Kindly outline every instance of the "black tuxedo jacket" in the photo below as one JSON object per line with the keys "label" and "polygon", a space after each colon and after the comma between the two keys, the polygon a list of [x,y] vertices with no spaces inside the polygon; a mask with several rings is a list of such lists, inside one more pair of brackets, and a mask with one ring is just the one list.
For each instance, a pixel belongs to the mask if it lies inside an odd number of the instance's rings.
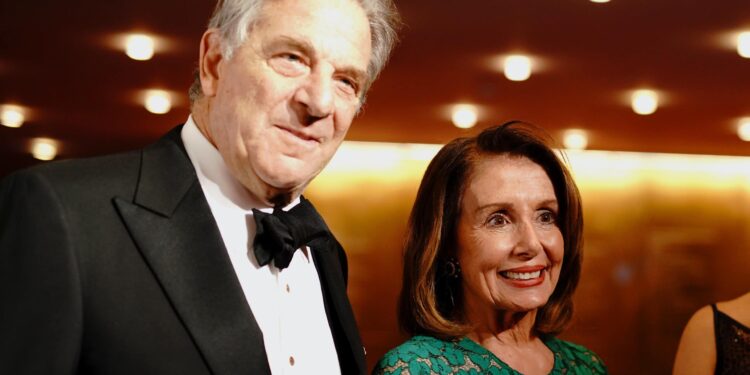
{"label": "black tuxedo jacket", "polygon": [[[269,374],[262,335],[244,296],[191,163],[182,145],[179,126],[153,145],[142,150],[111,156],[46,164],[8,176],[0,186],[0,374]],[[346,292],[347,266],[345,254],[335,239],[322,238],[310,244],[323,291],[325,306],[343,374],[366,373],[363,349]]]}

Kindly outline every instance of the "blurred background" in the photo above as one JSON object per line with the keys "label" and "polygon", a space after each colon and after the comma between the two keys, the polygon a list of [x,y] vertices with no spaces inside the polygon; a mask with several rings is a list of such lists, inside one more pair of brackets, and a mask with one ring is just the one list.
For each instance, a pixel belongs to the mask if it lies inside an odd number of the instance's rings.
{"label": "blurred background", "polygon": [[[370,367],[387,350],[405,339],[396,326],[395,305],[400,286],[402,240],[409,211],[424,169],[441,144],[513,118],[544,127],[564,148],[583,196],[585,220],[585,260],[573,325],[562,336],[591,348],[602,356],[612,373],[668,374],[681,330],[694,310],[713,301],[734,298],[750,289],[750,105],[750,2],[739,0],[706,1],[676,0],[514,0],[397,0],[405,25],[391,62],[371,90],[364,110],[338,155],[307,191],[350,254],[349,291],[367,349]],[[0,5],[0,124],[0,177],[46,160],[85,157],[143,147],[186,119],[190,109],[186,94],[197,59],[197,45],[215,1],[1,0]]]}

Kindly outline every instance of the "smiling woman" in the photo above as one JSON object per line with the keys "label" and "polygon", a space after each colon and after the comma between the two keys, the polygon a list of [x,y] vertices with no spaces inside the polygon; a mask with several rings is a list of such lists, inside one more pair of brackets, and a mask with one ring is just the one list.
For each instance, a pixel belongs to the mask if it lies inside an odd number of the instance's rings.
{"label": "smiling woman", "polygon": [[482,324],[486,329],[495,330],[494,310],[517,311],[529,311],[543,306],[552,294],[559,278],[563,257],[563,243],[561,231],[557,224],[558,204],[552,184],[541,166],[522,156],[494,155],[480,158],[463,195],[457,231],[457,257],[463,271],[462,288],[465,315],[468,321]]}
{"label": "smiling woman", "polygon": [[530,374],[577,372],[601,374],[607,372],[603,362],[595,353],[581,346],[557,339],[572,317],[572,296],[579,279],[582,258],[581,237],[583,224],[578,189],[565,166],[539,131],[527,124],[512,122],[483,131],[478,137],[456,139],[442,148],[427,168],[410,217],[404,255],[404,274],[399,309],[399,319],[403,330],[415,336],[386,354],[374,369],[375,374],[433,373],[446,374],[460,372]]}

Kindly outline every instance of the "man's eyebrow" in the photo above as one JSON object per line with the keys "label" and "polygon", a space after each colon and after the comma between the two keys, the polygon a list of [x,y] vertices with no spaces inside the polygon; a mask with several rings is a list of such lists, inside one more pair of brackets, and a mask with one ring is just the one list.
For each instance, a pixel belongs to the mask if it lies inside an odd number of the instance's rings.
{"label": "man's eyebrow", "polygon": [[312,44],[307,40],[284,35],[282,35],[275,39],[268,45],[266,49],[271,49],[283,47],[290,47],[301,51],[309,55],[313,55],[315,50]]}
{"label": "man's eyebrow", "polygon": [[[315,49],[311,42],[305,39],[290,36],[286,35],[282,35],[268,45],[267,49],[271,49],[283,47],[289,47],[300,51],[314,58],[316,57]],[[351,65],[347,65],[336,68],[337,73],[342,73],[355,79],[360,85],[364,85],[368,76],[367,71]]]}

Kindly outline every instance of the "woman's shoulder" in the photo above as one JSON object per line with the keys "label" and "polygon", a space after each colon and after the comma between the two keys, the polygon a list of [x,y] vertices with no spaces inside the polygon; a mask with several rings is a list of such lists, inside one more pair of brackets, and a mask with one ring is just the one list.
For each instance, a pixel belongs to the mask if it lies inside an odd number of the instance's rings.
{"label": "woman's shoulder", "polygon": [[485,374],[498,375],[509,375],[517,373],[499,360],[488,351],[472,341],[466,338],[455,340],[444,340],[427,336],[415,336],[387,353],[378,363],[373,371],[375,375],[387,374],[412,375],[428,374],[475,375]]}
{"label": "woman's shoulder", "polygon": [[419,358],[428,358],[431,356],[439,355],[446,347],[451,345],[451,343],[433,337],[418,335],[411,338],[388,352],[383,359],[395,357],[406,359]]}
{"label": "woman's shoulder", "polygon": [[584,346],[552,337],[546,340],[546,344],[553,352],[556,357],[555,364],[555,370],[568,370],[563,372],[569,372],[573,369],[580,370],[586,370],[585,373],[598,374],[608,374],[607,369],[602,359],[594,352]]}
{"label": "woman's shoulder", "polygon": [[438,369],[433,369],[433,367],[440,367],[443,361],[438,360],[445,356],[447,352],[455,350],[453,343],[428,336],[414,336],[400,345],[387,352],[380,360],[374,369],[373,374],[416,374],[436,372],[441,373]]}

